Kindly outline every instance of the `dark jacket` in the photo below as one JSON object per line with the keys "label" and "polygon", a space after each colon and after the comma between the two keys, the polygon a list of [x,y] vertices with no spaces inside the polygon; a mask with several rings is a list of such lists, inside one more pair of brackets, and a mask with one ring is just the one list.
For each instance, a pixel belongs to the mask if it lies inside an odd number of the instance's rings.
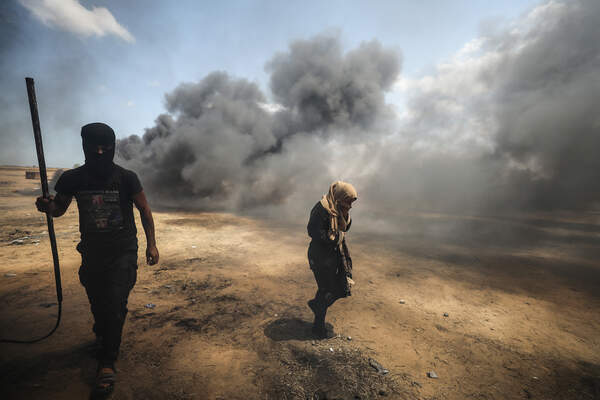
{"label": "dark jacket", "polygon": [[[344,290],[349,294],[349,287],[345,276],[352,277],[352,260],[344,237],[340,247],[338,244],[339,239],[337,234],[333,241],[330,239],[328,233],[330,221],[330,216],[327,210],[318,201],[311,211],[307,229],[309,235],[312,239],[308,251],[309,264],[311,269],[324,269],[335,272],[342,279],[338,280],[345,286]],[[351,225],[351,221],[347,228],[347,232]]]}

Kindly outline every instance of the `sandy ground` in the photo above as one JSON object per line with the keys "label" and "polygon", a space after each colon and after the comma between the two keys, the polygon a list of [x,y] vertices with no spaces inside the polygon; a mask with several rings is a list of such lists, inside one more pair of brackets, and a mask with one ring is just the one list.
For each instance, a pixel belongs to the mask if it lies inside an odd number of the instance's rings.
{"label": "sandy ground", "polygon": [[[138,282],[131,294],[114,399],[600,399],[600,214],[589,213],[474,217],[432,214],[405,215],[400,233],[376,235],[357,228],[347,236],[355,264],[353,296],[335,303],[328,316],[340,337],[315,342],[310,335],[311,314],[305,302],[314,294],[315,284],[306,259],[307,238],[304,225],[284,225],[226,214],[154,211],[161,262],[152,268],[144,264],[145,241],[140,231]],[[60,255],[64,297],[62,322],[57,332],[45,341],[32,345],[0,344],[0,399],[87,399],[94,380],[95,362],[91,355],[92,323],[88,302],[77,275],[80,259],[75,249],[78,238],[77,210],[74,203],[66,215],[55,220]],[[26,339],[45,334],[54,325],[57,309],[46,221],[34,208],[36,180],[26,180],[22,168],[0,168],[0,337]],[[381,375],[368,362],[375,359],[390,372]],[[426,375],[432,370],[439,376],[435,380]],[[23,244],[10,244],[23,236]]]}

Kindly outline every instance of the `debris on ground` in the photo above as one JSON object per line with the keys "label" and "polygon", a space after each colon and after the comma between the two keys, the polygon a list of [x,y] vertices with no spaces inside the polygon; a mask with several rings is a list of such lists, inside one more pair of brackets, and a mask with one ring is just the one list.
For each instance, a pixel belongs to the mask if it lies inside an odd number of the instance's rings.
{"label": "debris on ground", "polygon": [[4,276],[7,277],[15,277],[18,276],[14,273],[5,273]]}
{"label": "debris on ground", "polygon": [[157,306],[156,305],[152,303],[149,303],[144,306],[149,309],[153,309]]}
{"label": "debris on ground", "polygon": [[[369,363],[371,359],[360,350],[341,343],[339,348],[334,348],[335,352],[331,353],[326,350],[330,347],[320,348],[294,344],[293,341],[281,344],[276,355],[272,352],[266,353],[270,360],[277,360],[280,367],[269,368],[262,373],[264,377],[266,385],[269,389],[263,398],[276,399],[297,399],[301,400],[328,399],[348,399],[361,400],[383,398],[414,399],[419,398],[415,388],[410,386],[410,382],[415,379],[408,374],[377,373]],[[314,397],[318,391],[320,396]],[[385,391],[385,395],[379,393]],[[377,363],[382,370],[381,364]]]}
{"label": "debris on ground", "polygon": [[446,311],[443,315],[445,317],[449,317],[449,315]]}
{"label": "debris on ground", "polygon": [[15,234],[19,234],[21,235],[24,233],[28,233],[30,232],[21,231],[14,233],[9,234],[8,245],[22,245],[31,244],[38,245],[40,242],[40,240],[36,238],[38,236],[25,235],[27,236],[21,236],[15,237]]}
{"label": "debris on ground", "polygon": [[427,376],[430,378],[434,379],[438,379],[438,375],[434,372],[436,371],[429,371],[428,373],[427,371]]}
{"label": "debris on ground", "polygon": [[15,229],[14,230],[8,233],[8,235],[12,237],[20,235],[27,236],[31,234],[31,231],[27,230]]}
{"label": "debris on ground", "polygon": [[405,304],[405,300],[402,299],[400,300],[399,301],[400,304]]}
{"label": "debris on ground", "polygon": [[369,358],[369,364],[379,373],[384,375],[390,372],[388,371],[390,370],[385,369],[379,362],[371,358]]}

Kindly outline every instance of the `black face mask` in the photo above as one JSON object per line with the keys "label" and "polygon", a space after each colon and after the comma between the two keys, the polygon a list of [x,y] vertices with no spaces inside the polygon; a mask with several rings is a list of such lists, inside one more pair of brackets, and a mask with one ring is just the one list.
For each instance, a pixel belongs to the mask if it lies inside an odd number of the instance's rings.
{"label": "black face mask", "polygon": [[[114,166],[113,160],[115,152],[115,135],[113,130],[108,125],[101,123],[92,123],[82,127],[81,133],[83,148],[85,156],[85,166],[93,176],[100,178],[106,178],[112,174]],[[99,146],[102,149],[101,154],[98,150]]]}

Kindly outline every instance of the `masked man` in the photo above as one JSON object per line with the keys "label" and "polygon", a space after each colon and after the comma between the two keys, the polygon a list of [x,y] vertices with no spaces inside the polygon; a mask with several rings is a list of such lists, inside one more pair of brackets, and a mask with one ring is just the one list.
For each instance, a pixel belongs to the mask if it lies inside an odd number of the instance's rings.
{"label": "masked man", "polygon": [[74,195],[78,204],[81,240],[77,247],[82,257],[82,264],[79,271],[80,280],[86,291],[94,319],[93,331],[96,335],[100,349],[98,353],[99,365],[95,392],[107,394],[113,390],[115,379],[115,362],[118,355],[123,327],[126,317],[128,296],[136,281],[137,271],[137,236],[132,204],[138,208],[147,240],[146,255],[148,265],[158,263],[159,254],[156,244],[153,217],[137,175],[113,163],[115,148],[115,134],[108,125],[101,123],[92,123],[82,127],[81,132],[85,161],[83,166],[64,172],[56,184],[56,196],[48,199],[38,198],[36,204],[39,211],[58,217],[64,215]]}

